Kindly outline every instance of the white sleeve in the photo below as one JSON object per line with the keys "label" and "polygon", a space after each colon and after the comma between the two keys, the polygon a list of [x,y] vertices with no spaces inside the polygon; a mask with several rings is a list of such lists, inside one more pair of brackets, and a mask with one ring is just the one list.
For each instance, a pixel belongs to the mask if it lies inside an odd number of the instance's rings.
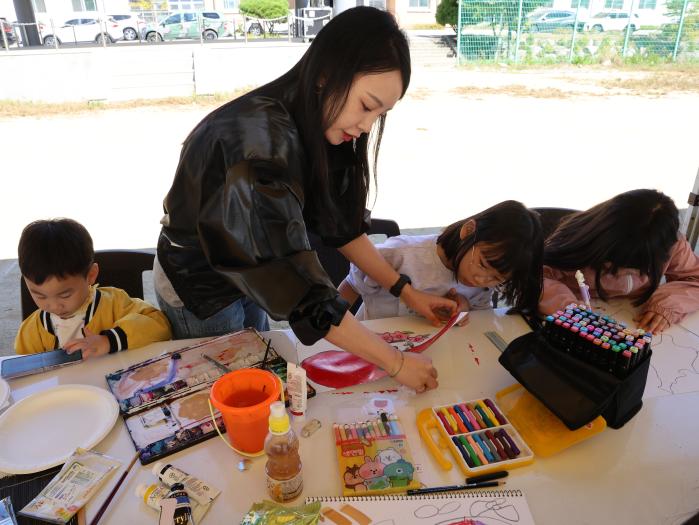
{"label": "white sleeve", "polygon": [[354,290],[357,293],[362,296],[372,295],[379,292],[382,288],[377,283],[351,262],[349,272],[346,278],[346,280]]}
{"label": "white sleeve", "polygon": [[[379,284],[351,262],[349,272],[346,280],[359,295],[366,296],[380,293],[384,290]],[[388,248],[383,245],[377,245],[376,248],[382,256],[389,264],[393,268],[400,272],[403,258],[399,249]]]}
{"label": "white sleeve", "polygon": [[468,298],[472,310],[479,310],[492,308],[492,302],[493,288],[482,288]]}

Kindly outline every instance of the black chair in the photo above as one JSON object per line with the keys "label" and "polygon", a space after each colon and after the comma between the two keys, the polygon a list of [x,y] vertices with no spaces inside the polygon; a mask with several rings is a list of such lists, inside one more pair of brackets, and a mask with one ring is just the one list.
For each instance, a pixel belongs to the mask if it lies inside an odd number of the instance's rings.
{"label": "black chair", "polygon": [[[540,207],[531,209],[539,213],[544,240],[550,236],[555,230],[562,219],[567,216],[578,211],[574,209],[553,207]],[[500,298],[496,290],[492,297],[492,302],[493,308],[497,308]]]}
{"label": "black chair", "polygon": [[[350,264],[348,260],[336,249],[324,245],[320,237],[308,231],[309,240],[312,249],[316,251],[321,264],[336,287],[342,282],[349,272]],[[366,235],[384,235],[388,237],[400,235],[400,228],[394,220],[378,219],[372,219],[370,228]],[[360,297],[350,309],[355,314],[362,302]]]}
{"label": "black chair", "polygon": [[[111,286],[123,289],[132,297],[144,298],[142,272],[152,270],[155,255],[154,251],[136,250],[103,250],[95,252],[95,261],[99,266],[99,274],[96,282],[103,286]],[[27,288],[23,278],[21,278],[21,300],[22,318],[26,319],[37,308]]]}
{"label": "black chair", "polygon": [[[349,273],[350,263],[336,248],[325,246],[322,242],[321,238],[315,234],[308,232],[309,241],[313,250],[315,250],[323,267],[335,286],[339,285]],[[375,235],[382,234],[390,237],[400,235],[400,230],[398,225],[394,220],[376,219],[371,218],[371,228],[366,235]]]}

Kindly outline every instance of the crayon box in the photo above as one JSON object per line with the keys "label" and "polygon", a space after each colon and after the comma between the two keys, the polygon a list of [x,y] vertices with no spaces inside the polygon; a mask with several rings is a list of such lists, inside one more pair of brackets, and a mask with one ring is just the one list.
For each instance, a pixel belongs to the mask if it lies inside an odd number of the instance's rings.
{"label": "crayon box", "polygon": [[380,418],[348,424],[334,423],[333,429],[343,492],[343,496],[355,496],[378,495],[397,493],[421,487],[416,475],[412,457],[408,447],[407,438],[396,416],[383,413]]}

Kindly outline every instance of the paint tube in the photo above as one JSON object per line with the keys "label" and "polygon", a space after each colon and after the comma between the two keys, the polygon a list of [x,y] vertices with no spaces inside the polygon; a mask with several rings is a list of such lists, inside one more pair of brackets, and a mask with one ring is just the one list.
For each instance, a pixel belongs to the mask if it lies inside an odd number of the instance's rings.
{"label": "paint tube", "polygon": [[[153,484],[149,485],[143,484],[139,484],[136,488],[135,493],[137,497],[143,501],[146,505],[155,510],[161,511],[161,502],[167,499],[170,493],[171,489],[161,484]],[[210,507],[210,504],[204,505],[199,504],[193,499],[190,503],[192,518],[195,523],[201,523],[206,513]]]}
{"label": "paint tube", "polygon": [[196,525],[192,513],[191,503],[188,495],[182,483],[175,483],[172,487],[167,497],[160,502],[161,512],[160,514],[159,525]]}
{"label": "paint tube", "polygon": [[306,413],[307,397],[307,387],[306,370],[298,366],[291,362],[287,362],[287,389],[290,400],[289,411],[295,416],[302,416]]}
{"label": "paint tube", "polygon": [[183,484],[191,498],[203,505],[210,503],[220,494],[220,490],[201,480],[171,465],[162,462],[158,462],[153,466],[152,471],[164,485],[171,488],[174,484],[179,483]]}
{"label": "paint tube", "polygon": [[37,496],[17,514],[57,524],[65,524],[83,507],[102,485],[108,476],[122,464],[117,460],[95,452],[78,448],[66,462],[61,470]]}

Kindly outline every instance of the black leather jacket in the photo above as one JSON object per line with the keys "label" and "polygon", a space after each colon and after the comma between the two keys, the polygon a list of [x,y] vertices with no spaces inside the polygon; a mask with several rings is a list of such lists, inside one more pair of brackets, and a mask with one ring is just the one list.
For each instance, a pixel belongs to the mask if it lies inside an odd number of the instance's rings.
{"label": "black leather jacket", "polygon": [[[339,323],[348,307],[323,269],[309,243],[307,229],[316,233],[329,245],[342,246],[368,229],[368,219],[353,228],[341,219],[330,232],[320,215],[304,204],[309,167],[300,133],[291,110],[291,92],[268,85],[228,103],[204,118],[185,141],[173,184],[164,201],[165,214],[157,251],[159,261],[186,308],[203,320],[245,295],[250,298],[277,320],[287,319],[298,338],[305,344],[311,344],[325,336],[331,325]],[[350,144],[329,148],[331,157],[331,180],[336,186],[336,201],[340,215],[353,199],[342,199],[343,189],[351,185],[348,155]]]}

